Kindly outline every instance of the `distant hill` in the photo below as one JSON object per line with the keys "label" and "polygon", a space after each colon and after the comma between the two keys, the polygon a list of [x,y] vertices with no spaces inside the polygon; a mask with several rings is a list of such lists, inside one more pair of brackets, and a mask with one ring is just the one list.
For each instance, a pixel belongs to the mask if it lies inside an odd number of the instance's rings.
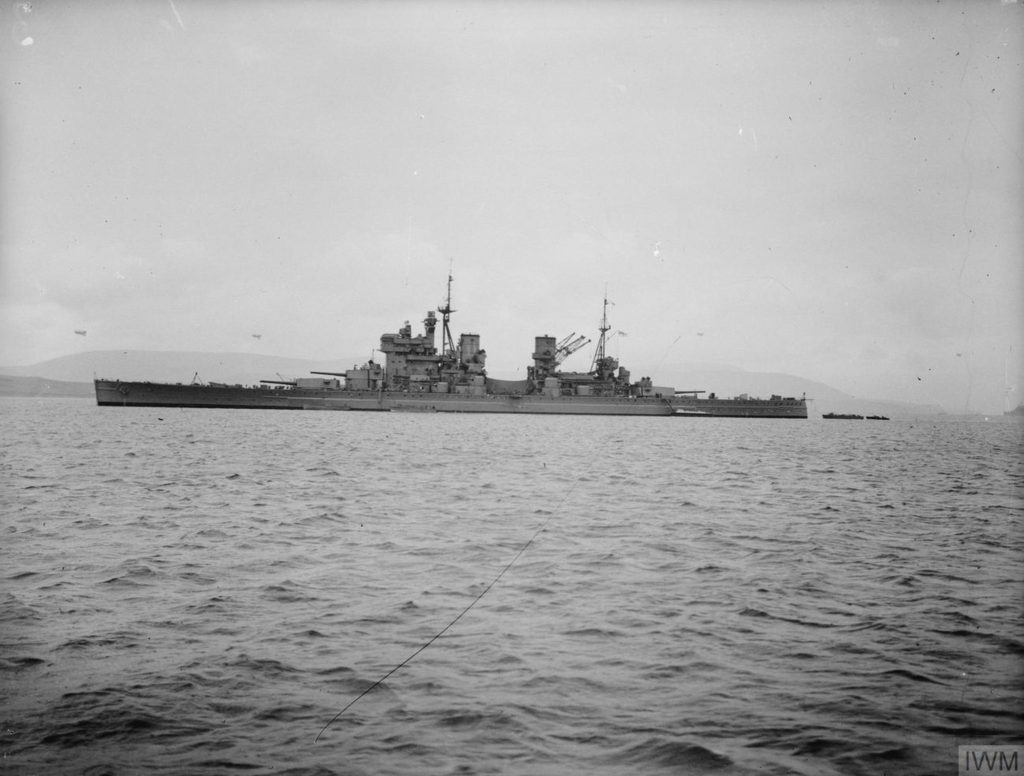
{"label": "distant hill", "polygon": [[843,392],[825,384],[797,376],[781,373],[748,372],[737,368],[694,365],[669,372],[666,380],[658,379],[659,383],[672,385],[678,390],[703,390],[716,393],[719,397],[732,397],[745,393],[751,396],[765,398],[774,394],[797,397],[804,395],[810,400],[809,412],[812,416],[827,413],[877,414],[892,418],[920,417],[944,414],[944,410],[938,405],[926,405],[857,397]]}
{"label": "distant hill", "polygon": [[262,379],[290,379],[307,375],[311,371],[330,371],[341,372],[353,365],[358,359],[329,362],[239,353],[118,350],[114,351],[93,351],[56,358],[29,366],[0,367],[0,374],[74,382],[91,382],[95,378],[181,383],[214,381],[235,384],[256,384]]}
{"label": "distant hill", "polygon": [[[181,383],[212,381],[248,385],[258,384],[261,379],[289,379],[308,375],[312,371],[342,372],[362,359],[352,358],[329,362],[239,353],[117,350],[86,352],[19,367],[0,367],[0,377],[32,379],[36,382],[0,382],[0,393],[20,395],[41,395],[65,396],[92,395],[92,380],[96,378]],[[766,398],[774,394],[798,397],[805,394],[810,401],[810,413],[813,417],[827,412],[883,415],[893,418],[919,417],[943,414],[941,407],[855,397],[824,384],[789,374],[750,372],[726,366],[688,365],[656,378],[657,384],[674,386],[677,390],[702,390],[726,397],[747,394]]]}

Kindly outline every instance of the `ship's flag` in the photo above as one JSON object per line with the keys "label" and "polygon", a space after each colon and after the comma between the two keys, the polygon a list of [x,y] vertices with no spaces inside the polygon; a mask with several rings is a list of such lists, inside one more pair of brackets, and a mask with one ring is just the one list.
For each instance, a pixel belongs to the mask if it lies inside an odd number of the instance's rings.
{"label": "ship's flag", "polygon": [[262,335],[260,334],[252,334],[251,336],[256,339],[258,340],[261,339]]}
{"label": "ship's flag", "polygon": [[73,332],[77,335],[82,336],[86,336],[88,331],[84,330],[76,330]]}

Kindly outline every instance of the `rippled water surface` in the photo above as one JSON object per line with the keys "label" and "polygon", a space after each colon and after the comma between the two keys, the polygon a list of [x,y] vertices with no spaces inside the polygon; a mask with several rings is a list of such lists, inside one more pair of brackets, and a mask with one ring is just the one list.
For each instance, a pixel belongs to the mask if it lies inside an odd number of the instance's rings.
{"label": "rippled water surface", "polygon": [[[0,606],[0,708],[4,772],[428,774],[908,774],[955,773],[958,744],[1020,743],[1024,726],[1024,546],[1020,423],[796,421],[684,418],[576,418],[102,408],[84,400],[3,399],[0,459],[3,516]],[[483,593],[483,597],[443,634],[316,736],[340,709],[433,638]]]}

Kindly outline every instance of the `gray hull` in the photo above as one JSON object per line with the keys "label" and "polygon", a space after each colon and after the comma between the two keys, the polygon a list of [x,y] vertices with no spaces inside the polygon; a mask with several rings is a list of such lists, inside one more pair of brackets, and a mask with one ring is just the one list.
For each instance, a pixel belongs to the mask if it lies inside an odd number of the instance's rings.
{"label": "gray hull", "polygon": [[787,418],[804,419],[808,417],[806,400],[793,398],[751,399],[743,399],[739,398],[723,399],[680,398],[676,397],[672,401],[676,414],[697,417],[736,417],[759,418]]}
{"label": "gray hull", "polygon": [[757,400],[603,397],[523,395],[483,395],[357,391],[338,389],[315,389],[173,384],[95,380],[97,405],[126,407],[133,406],[258,409],[352,411],[383,411],[581,415],[672,416],[685,415],[731,417],[807,418],[806,403],[800,399]]}

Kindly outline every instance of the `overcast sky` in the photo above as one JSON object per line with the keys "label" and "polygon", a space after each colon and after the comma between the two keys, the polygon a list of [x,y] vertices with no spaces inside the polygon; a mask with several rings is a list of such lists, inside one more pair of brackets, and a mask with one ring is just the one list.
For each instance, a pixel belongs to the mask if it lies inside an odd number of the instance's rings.
{"label": "overcast sky", "polygon": [[[156,0],[32,0],[3,6],[0,161],[0,364],[21,365],[91,349],[243,351],[313,359],[365,360],[385,333],[439,305],[451,266],[456,330],[480,333],[493,377],[524,377],[535,335],[596,334],[606,288],[613,331],[623,331],[608,348],[636,375],[661,375],[708,363],[800,375],[861,397],[939,403],[950,411],[1001,411],[1022,401],[1024,9],[1016,2],[367,2]],[[588,369],[590,349],[565,365]]]}

